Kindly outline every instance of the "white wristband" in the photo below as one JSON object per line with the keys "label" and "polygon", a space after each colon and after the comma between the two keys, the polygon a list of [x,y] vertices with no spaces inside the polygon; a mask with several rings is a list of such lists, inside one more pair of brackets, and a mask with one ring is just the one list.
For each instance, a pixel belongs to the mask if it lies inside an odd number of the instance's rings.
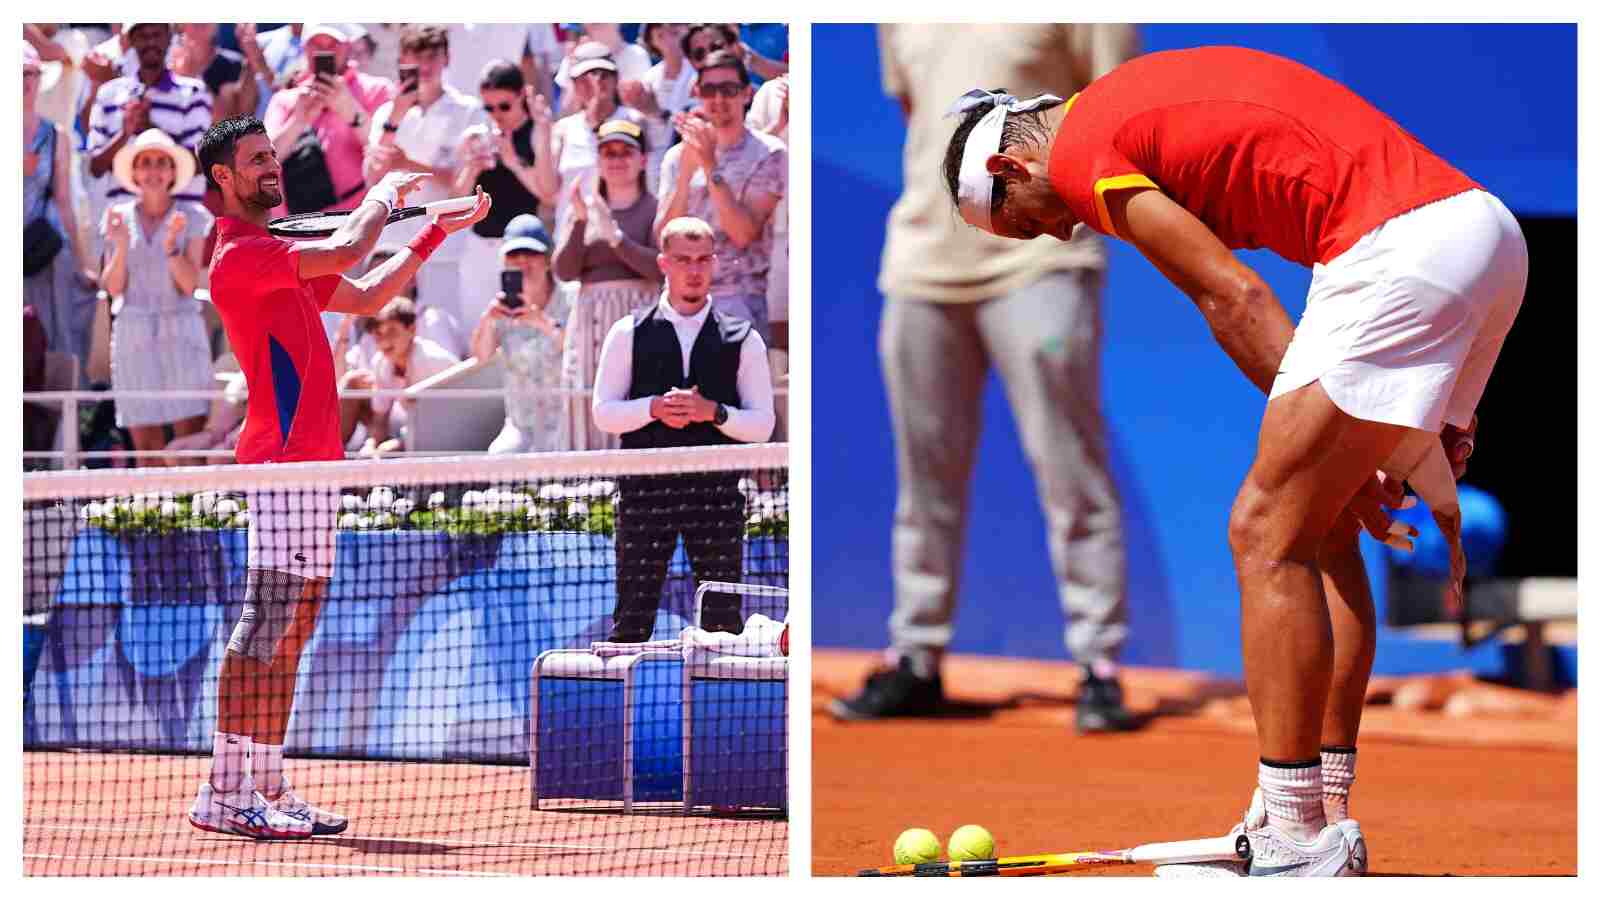
{"label": "white wristband", "polygon": [[392,214],[399,205],[400,201],[398,190],[385,180],[373,186],[366,194],[363,201],[376,201],[384,204],[388,213]]}

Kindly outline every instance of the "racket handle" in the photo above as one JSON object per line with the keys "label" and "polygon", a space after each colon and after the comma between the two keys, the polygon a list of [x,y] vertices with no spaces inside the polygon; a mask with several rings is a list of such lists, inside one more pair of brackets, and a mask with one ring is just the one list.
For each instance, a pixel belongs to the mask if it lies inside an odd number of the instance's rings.
{"label": "racket handle", "polygon": [[424,205],[423,209],[430,215],[452,214],[466,211],[472,209],[476,202],[476,196],[453,198],[431,202]]}
{"label": "racket handle", "polygon": [[1231,835],[1213,838],[1140,845],[1128,851],[1129,860],[1136,863],[1173,864],[1248,859],[1248,842],[1242,851],[1238,844],[1238,837]]}

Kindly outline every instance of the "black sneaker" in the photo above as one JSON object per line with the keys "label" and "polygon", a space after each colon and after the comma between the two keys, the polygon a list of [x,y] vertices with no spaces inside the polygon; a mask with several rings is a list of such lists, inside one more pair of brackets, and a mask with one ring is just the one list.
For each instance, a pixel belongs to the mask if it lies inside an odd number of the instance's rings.
{"label": "black sneaker", "polygon": [[839,720],[867,720],[892,717],[907,717],[930,716],[937,712],[943,701],[941,678],[937,675],[930,679],[920,677],[912,671],[910,660],[902,657],[897,666],[880,668],[869,676],[860,692],[854,697],[847,699],[834,699],[828,706],[829,713]]}
{"label": "black sneaker", "polygon": [[1128,731],[1137,727],[1137,719],[1124,706],[1122,690],[1117,679],[1098,679],[1089,668],[1085,667],[1084,678],[1079,687],[1079,695],[1076,711],[1076,726],[1079,733],[1111,732]]}

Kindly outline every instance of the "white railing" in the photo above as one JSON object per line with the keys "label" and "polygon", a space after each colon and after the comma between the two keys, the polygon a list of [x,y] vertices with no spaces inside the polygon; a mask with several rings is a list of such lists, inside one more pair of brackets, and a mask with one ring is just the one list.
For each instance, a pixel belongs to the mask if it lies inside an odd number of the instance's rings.
{"label": "white railing", "polygon": [[[229,395],[223,390],[93,390],[23,392],[22,401],[61,406],[62,414],[57,426],[61,431],[60,449],[44,451],[23,451],[23,460],[59,460],[62,469],[77,469],[87,460],[104,459],[182,458],[189,459],[220,458],[232,459],[232,450],[133,450],[87,451],[81,449],[78,423],[80,402],[95,403],[122,398],[131,399],[224,399]],[[343,390],[338,393],[341,399],[363,399],[418,396],[412,389],[390,388],[369,390]],[[445,388],[436,392],[453,398],[470,399],[505,396],[504,388]],[[399,451],[384,454],[393,457],[420,457],[485,455],[488,451]],[[559,396],[589,396],[590,388],[550,387],[539,389],[538,393]],[[786,397],[787,387],[786,382],[775,387],[775,397]]]}

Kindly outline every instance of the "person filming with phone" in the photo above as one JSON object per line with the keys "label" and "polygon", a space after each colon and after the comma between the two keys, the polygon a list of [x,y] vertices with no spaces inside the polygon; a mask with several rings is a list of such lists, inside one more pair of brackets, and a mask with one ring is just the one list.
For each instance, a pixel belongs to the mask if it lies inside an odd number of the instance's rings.
{"label": "person filming with phone", "polygon": [[480,318],[471,340],[472,355],[480,361],[488,361],[497,351],[503,354],[506,370],[506,418],[503,429],[487,448],[490,454],[516,453],[572,449],[563,396],[553,390],[560,385],[564,326],[570,307],[566,295],[555,290],[550,261],[551,240],[541,221],[531,214],[521,214],[507,224],[501,246],[501,289]]}
{"label": "person filming with phone", "polygon": [[271,216],[354,209],[359,203],[368,183],[362,171],[363,151],[374,111],[394,96],[395,86],[389,79],[365,74],[348,65],[348,41],[343,31],[329,24],[308,24],[301,31],[306,64],[293,87],[274,93],[263,120],[274,150],[283,167],[284,204],[272,211]]}
{"label": "person filming with phone", "polygon": [[[480,101],[445,84],[443,77],[450,60],[448,31],[444,26],[408,24],[401,28],[399,46],[399,91],[392,101],[377,109],[368,134],[364,170],[367,180],[374,183],[392,170],[419,172],[429,175],[413,200],[421,205],[451,197],[462,158],[458,149],[464,132],[487,121]],[[464,304],[460,292],[463,242],[456,242],[443,246],[417,278],[418,299],[465,325],[475,320],[483,306]],[[394,230],[399,240],[407,240],[426,226],[422,219],[397,225]]]}

